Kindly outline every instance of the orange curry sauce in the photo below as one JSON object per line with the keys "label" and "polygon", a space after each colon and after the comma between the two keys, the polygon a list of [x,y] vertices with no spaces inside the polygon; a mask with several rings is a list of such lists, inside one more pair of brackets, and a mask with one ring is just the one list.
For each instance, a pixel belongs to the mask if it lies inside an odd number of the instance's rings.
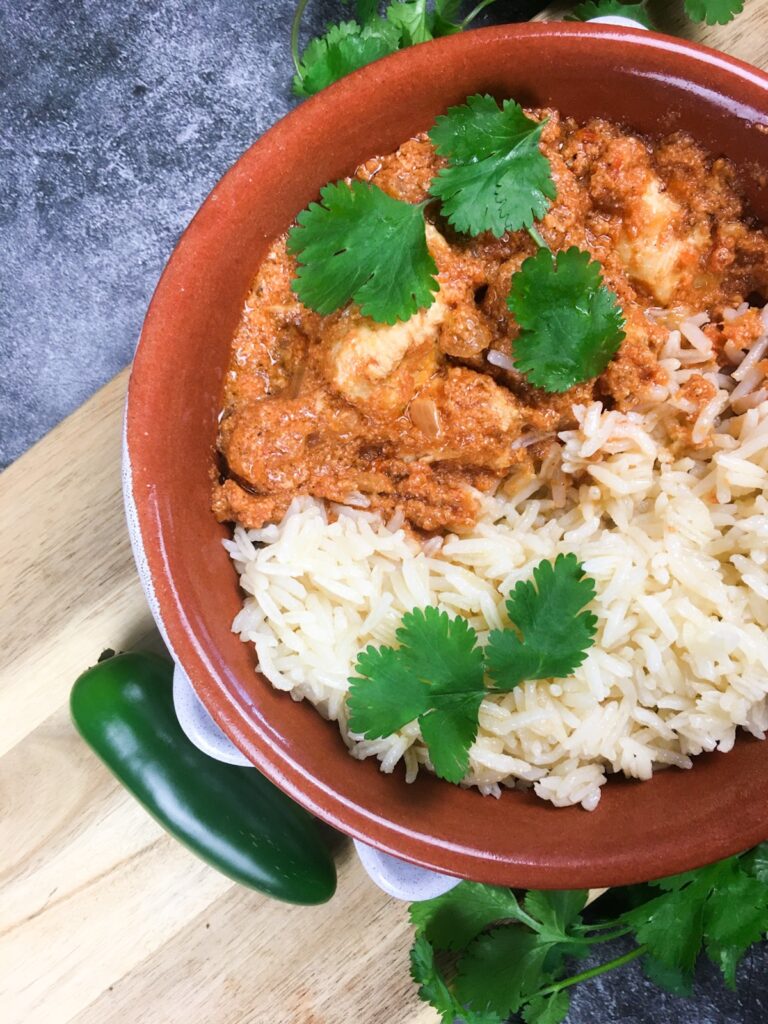
{"label": "orange curry sauce", "polygon": [[[494,491],[510,474],[533,473],[558,431],[575,425],[571,406],[594,399],[624,411],[648,401],[665,376],[657,361],[669,327],[687,315],[706,309],[714,323],[706,329],[720,346],[730,336],[743,343],[762,331],[756,314],[722,324],[717,321],[724,306],[735,307],[753,293],[768,297],[768,236],[745,216],[734,170],[725,159],[712,159],[688,136],[678,134],[652,143],[599,118],[581,125],[552,111],[528,113],[548,117],[541,148],[550,161],[558,196],[538,228],[554,252],[575,245],[602,263],[604,281],[618,296],[626,321],[623,346],[601,376],[556,396],[530,386],[519,373],[494,365],[492,351],[508,357],[518,329],[506,305],[511,276],[537,248],[526,231],[472,238],[457,235],[440,216],[436,202],[427,208],[428,244],[438,266],[440,290],[432,307],[392,327],[365,319],[354,304],[324,318],[301,305],[290,288],[296,262],[286,254],[285,235],[276,242],[256,273],[232,346],[214,467],[213,509],[218,519],[255,527],[280,519],[294,496],[307,494],[343,503],[349,499],[390,514],[399,507],[413,526],[428,531],[471,526],[479,512],[475,491]],[[355,173],[398,199],[421,203],[442,163],[426,135],[405,142],[396,153],[368,160]],[[712,397],[713,385],[695,376],[685,386],[696,411]],[[660,320],[658,306],[671,312]]]}

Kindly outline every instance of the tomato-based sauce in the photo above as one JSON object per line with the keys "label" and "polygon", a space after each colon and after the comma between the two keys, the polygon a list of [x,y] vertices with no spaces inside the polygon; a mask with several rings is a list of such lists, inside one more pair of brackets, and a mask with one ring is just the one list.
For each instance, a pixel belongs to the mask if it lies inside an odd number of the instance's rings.
{"label": "tomato-based sauce", "polygon": [[[530,385],[512,366],[512,344],[519,330],[506,303],[511,278],[537,247],[527,232],[467,237],[456,234],[440,216],[437,202],[427,207],[427,242],[438,268],[439,291],[432,306],[393,326],[374,323],[353,304],[324,318],[303,306],[290,288],[296,267],[281,236],[257,270],[234,340],[224,389],[212,507],[218,519],[255,527],[280,519],[296,495],[308,495],[392,513],[399,508],[413,526],[426,531],[471,527],[478,514],[477,492],[493,491],[519,472],[533,472],[561,430],[574,426],[573,406],[597,399],[622,411],[643,407],[667,380],[658,358],[670,329],[689,315],[706,310],[712,322],[707,331],[721,347],[732,341],[744,345],[762,330],[754,311],[721,324],[723,308],[736,307],[749,296],[768,296],[768,236],[745,213],[734,170],[725,159],[713,159],[688,136],[677,134],[653,143],[599,118],[582,126],[551,111],[531,113],[548,119],[540,145],[550,162],[558,196],[538,228],[553,252],[576,245],[602,264],[604,283],[615,292],[624,314],[626,338],[603,374],[562,394],[549,394]],[[355,174],[398,199],[416,203],[427,199],[430,182],[443,164],[426,135],[405,142],[396,153],[366,161]],[[715,391],[709,382],[694,375],[686,386],[689,413],[681,413],[680,437]]]}

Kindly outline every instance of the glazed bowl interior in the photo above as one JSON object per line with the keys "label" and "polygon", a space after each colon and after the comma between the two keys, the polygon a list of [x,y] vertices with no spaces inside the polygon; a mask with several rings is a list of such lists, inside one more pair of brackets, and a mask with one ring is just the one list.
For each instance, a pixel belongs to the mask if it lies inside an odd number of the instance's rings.
{"label": "glazed bowl interior", "polygon": [[389,151],[432,124],[436,115],[475,92],[488,92],[532,106],[551,106],[582,120],[599,114],[652,136],[685,129],[716,155],[725,154],[738,165],[753,212],[768,221],[768,197],[763,169],[768,167],[768,77],[722,55],[650,33],[607,27],[549,24],[506,27],[473,32],[413,48],[360,71],[307,102],[274,127],[241,158],[214,189],[176,248],[158,287],[147,316],[132,373],[127,411],[128,505],[140,533],[139,560],[155,611],[172,651],[218,724],[258,767],[299,802],[342,831],[407,860],[448,873],[499,884],[558,888],[625,883],[680,871],[747,847],[768,836],[768,756],[760,742],[741,736],[731,753],[700,756],[691,771],[668,770],[641,784],[617,779],[606,784],[598,810],[558,809],[526,792],[509,790],[498,801],[439,781],[426,773],[407,786],[401,769],[384,776],[375,760],[352,761],[334,725],[323,721],[313,708],[275,691],[255,670],[255,653],[230,631],[241,600],[236,575],[220,542],[229,532],[209,512],[209,470],[229,346],[250,281],[268,247],[326,182],[347,175],[365,158]]}

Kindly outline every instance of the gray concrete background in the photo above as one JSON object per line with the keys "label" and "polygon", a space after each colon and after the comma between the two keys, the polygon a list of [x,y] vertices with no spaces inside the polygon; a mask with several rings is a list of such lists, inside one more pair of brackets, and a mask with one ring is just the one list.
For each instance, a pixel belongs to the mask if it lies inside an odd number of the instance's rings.
{"label": "gray concrete background", "polygon": [[[24,3],[2,0],[0,7],[0,238],[0,467],[8,464],[129,362],[151,292],[176,239],[216,180],[250,143],[294,104],[290,94],[289,26],[295,0],[212,0],[208,2],[109,0],[34,0]],[[637,964],[576,989],[569,1024],[765,1024],[768,1020],[768,960],[764,946],[749,957],[740,972],[739,995],[726,991],[711,968],[702,964],[695,1000],[686,1001],[663,995],[644,980]],[[306,16],[307,33],[340,14],[340,2],[314,0]],[[536,0],[506,0],[493,13],[495,20],[512,20],[536,9]]]}

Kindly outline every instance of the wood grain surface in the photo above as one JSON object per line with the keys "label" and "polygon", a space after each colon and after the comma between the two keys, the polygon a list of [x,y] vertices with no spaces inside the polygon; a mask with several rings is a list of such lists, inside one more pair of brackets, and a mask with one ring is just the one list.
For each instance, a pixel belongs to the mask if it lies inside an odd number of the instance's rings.
{"label": "wood grain surface", "polygon": [[[405,906],[384,896],[367,879],[346,842],[339,853],[339,892],[329,904],[316,908],[292,908],[239,888],[201,863],[168,836],[127,795],[78,738],[69,721],[67,700],[72,681],[106,649],[158,649],[160,645],[136,577],[122,515],[119,472],[121,413],[127,377],[125,371],[0,476],[0,968],[0,1017],[9,1024],[324,1024],[434,1024],[437,1015],[418,1001],[407,971],[410,935]],[[746,12],[728,27],[694,27],[664,4],[656,5],[658,21],[665,29],[701,40],[749,61],[768,65],[768,2],[747,0]]]}

